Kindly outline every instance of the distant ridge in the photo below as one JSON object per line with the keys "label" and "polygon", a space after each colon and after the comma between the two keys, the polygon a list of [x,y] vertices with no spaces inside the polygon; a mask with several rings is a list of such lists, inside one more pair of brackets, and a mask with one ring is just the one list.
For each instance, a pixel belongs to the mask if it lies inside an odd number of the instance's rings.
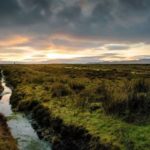
{"label": "distant ridge", "polygon": [[[14,64],[145,64],[150,64],[150,59],[141,59],[137,60],[123,61],[100,61],[98,57],[95,57],[93,61],[93,57],[86,57],[88,58],[84,57],[82,58],[81,56],[80,58],[72,59],[61,59],[51,60],[40,62],[17,62]],[[0,64],[13,64],[15,63],[14,62],[8,61],[0,61]]]}
{"label": "distant ridge", "polygon": [[41,63],[46,64],[54,64],[52,63],[57,64],[150,64],[150,59],[141,59],[137,60],[123,61],[100,61],[98,57],[86,57],[88,58],[84,57],[79,57],[81,58],[69,59],[63,59],[49,60]]}
{"label": "distant ridge", "polygon": [[[137,60],[123,61],[105,61],[97,63],[96,61],[96,64],[150,64],[150,59],[139,59],[141,60]],[[93,64],[93,63],[92,62],[92,64]]]}

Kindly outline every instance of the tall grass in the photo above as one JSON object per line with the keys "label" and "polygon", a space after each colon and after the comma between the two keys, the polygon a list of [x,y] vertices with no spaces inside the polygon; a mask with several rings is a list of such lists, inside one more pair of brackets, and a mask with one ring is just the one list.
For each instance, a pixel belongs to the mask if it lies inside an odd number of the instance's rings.
{"label": "tall grass", "polygon": [[110,87],[107,85],[105,85],[105,100],[103,104],[104,108],[107,113],[118,114],[116,115],[121,116],[126,120],[131,122],[138,121],[144,121],[149,118],[150,106],[150,85],[147,80],[141,79],[135,79],[137,80],[133,80],[126,82],[125,82],[123,86],[118,88],[118,86],[117,84]]}

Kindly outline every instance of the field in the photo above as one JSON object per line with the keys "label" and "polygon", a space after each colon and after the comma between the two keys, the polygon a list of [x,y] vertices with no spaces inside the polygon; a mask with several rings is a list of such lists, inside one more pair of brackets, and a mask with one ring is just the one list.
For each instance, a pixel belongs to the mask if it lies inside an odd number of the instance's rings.
{"label": "field", "polygon": [[43,138],[54,144],[53,149],[60,150],[97,150],[101,149],[116,150],[149,150],[150,146],[150,69],[150,65],[1,65],[8,82],[9,86],[13,88],[13,93],[11,101],[14,110],[24,112],[27,114],[32,114],[32,117],[37,120],[39,127],[34,126],[40,130],[38,134]]}

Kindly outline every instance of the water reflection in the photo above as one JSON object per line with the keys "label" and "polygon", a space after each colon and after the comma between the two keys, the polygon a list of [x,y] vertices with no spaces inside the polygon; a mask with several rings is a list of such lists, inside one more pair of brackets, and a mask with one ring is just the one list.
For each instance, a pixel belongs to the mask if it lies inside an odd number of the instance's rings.
{"label": "water reflection", "polygon": [[17,139],[18,143],[18,148],[21,150],[51,150],[51,147],[49,143],[39,139],[35,131],[32,127],[31,124],[27,118],[22,114],[17,113],[13,113],[12,108],[11,110],[10,99],[12,94],[12,90],[6,85],[5,78],[3,74],[3,71],[1,71],[1,77],[2,75],[1,84],[3,86],[4,90],[1,95],[2,97],[0,101],[0,113],[1,113],[5,116],[9,118],[8,125],[11,130],[12,135]]}

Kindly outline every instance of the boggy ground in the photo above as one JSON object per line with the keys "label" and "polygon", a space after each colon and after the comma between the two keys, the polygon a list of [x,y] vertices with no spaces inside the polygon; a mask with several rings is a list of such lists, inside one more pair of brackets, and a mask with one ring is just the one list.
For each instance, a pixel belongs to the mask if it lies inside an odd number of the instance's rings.
{"label": "boggy ground", "polygon": [[16,141],[14,140],[7,125],[5,117],[1,114],[0,115],[0,150],[18,150]]}
{"label": "boggy ground", "polygon": [[[18,150],[16,141],[14,140],[11,134],[6,122],[6,118],[1,114],[0,115],[0,150]],[[0,86],[0,94],[2,93],[3,89],[1,85]],[[0,98],[1,100],[1,95]]]}
{"label": "boggy ground", "polygon": [[[22,111],[28,114],[28,113],[32,114],[32,118],[36,119],[37,124],[33,122],[33,126],[36,130],[39,136],[39,137],[51,142],[53,150],[101,150],[117,150],[120,149],[116,146],[115,146],[110,143],[102,143],[100,138],[99,137],[95,137],[88,132],[85,128],[69,124],[65,124],[63,120],[61,118],[53,116],[53,115],[49,109],[49,108],[36,101],[30,101],[32,102],[26,101],[27,102],[23,101],[25,102],[20,103],[17,108],[18,111]],[[15,99],[15,95],[13,95],[13,99]]]}
{"label": "boggy ground", "polygon": [[11,103],[16,110],[28,112],[32,112],[34,118],[38,121],[40,128],[34,125],[37,129],[40,136],[43,137],[53,143],[53,148],[57,150],[69,150],[73,148],[80,150],[97,150],[110,149],[133,150],[149,150],[150,144],[150,99],[150,65],[5,65],[2,66],[8,81],[14,88]]}

